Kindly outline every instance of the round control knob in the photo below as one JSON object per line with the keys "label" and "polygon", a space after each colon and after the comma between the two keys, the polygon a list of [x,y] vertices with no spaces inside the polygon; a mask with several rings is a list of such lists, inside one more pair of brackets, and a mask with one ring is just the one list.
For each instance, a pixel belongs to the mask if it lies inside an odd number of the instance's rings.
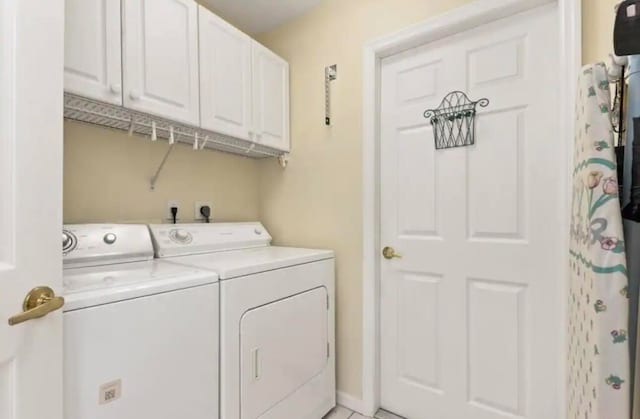
{"label": "round control knob", "polygon": [[63,253],[65,253],[69,252],[75,248],[77,241],[75,236],[71,232],[67,231],[63,231],[62,234],[62,245]]}
{"label": "round control knob", "polygon": [[103,241],[107,244],[110,245],[116,242],[117,238],[117,236],[113,233],[108,233],[103,237]]}
{"label": "round control knob", "polygon": [[188,231],[181,229],[173,229],[175,230],[171,230],[169,234],[172,241],[183,244],[187,244],[191,242],[192,240],[192,236]]}
{"label": "round control knob", "polygon": [[189,238],[189,234],[187,231],[183,230],[176,230],[175,235],[175,236],[178,240],[183,241],[187,240]]}

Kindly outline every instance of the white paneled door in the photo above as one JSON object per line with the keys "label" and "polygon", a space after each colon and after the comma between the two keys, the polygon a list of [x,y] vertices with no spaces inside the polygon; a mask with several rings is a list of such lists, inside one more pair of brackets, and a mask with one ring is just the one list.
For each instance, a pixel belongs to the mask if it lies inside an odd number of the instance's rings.
{"label": "white paneled door", "polygon": [[[561,151],[568,138],[559,138],[557,7],[549,4],[385,59],[382,66],[381,127],[381,246],[391,246],[400,257],[381,258],[381,407],[412,419],[493,419],[516,418],[544,419],[561,418],[559,395],[563,394],[561,342],[564,234],[562,227],[565,186],[559,181],[568,168]],[[423,117],[424,110],[437,107],[447,93],[457,90],[466,92],[472,100],[488,97],[490,106],[479,109],[474,146],[435,150],[431,122]]]}
{"label": "white paneled door", "polygon": [[[62,173],[64,18],[64,0],[35,1],[1,0],[0,5],[0,336],[0,419],[62,419],[62,323],[61,300],[44,298],[32,300],[36,310],[24,314],[23,299],[33,288],[41,286],[51,287],[55,293],[62,293],[61,229],[62,225]],[[45,317],[29,319],[50,311]]]}
{"label": "white paneled door", "polygon": [[65,90],[76,94],[122,106],[121,32],[121,4],[119,0],[65,0],[65,62],[64,82]]}
{"label": "white paneled door", "polygon": [[253,115],[255,135],[258,143],[284,151],[290,151],[289,122],[289,64],[271,51],[257,42],[253,42],[252,52],[253,58]]}
{"label": "white paneled door", "polygon": [[200,78],[201,126],[206,129],[243,139],[253,140],[251,103],[252,97],[251,38],[202,6],[199,6]]}
{"label": "white paneled door", "polygon": [[199,125],[198,30],[198,14],[197,3],[193,0],[123,0],[123,50],[124,106],[133,109],[194,125]]}

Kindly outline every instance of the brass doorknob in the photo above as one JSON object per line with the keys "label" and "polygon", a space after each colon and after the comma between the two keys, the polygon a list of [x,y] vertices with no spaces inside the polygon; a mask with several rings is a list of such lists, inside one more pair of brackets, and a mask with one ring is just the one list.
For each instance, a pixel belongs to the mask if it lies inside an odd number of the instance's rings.
{"label": "brass doorknob", "polygon": [[395,251],[396,250],[391,247],[387,246],[388,247],[384,247],[382,251],[382,255],[387,259],[400,258],[402,258],[402,255],[396,253]]}
{"label": "brass doorknob", "polygon": [[63,307],[64,303],[64,297],[55,297],[55,292],[49,287],[44,286],[32,289],[27,295],[23,303],[23,312],[15,316],[11,317],[8,321],[9,325],[13,326],[30,320],[40,318]]}

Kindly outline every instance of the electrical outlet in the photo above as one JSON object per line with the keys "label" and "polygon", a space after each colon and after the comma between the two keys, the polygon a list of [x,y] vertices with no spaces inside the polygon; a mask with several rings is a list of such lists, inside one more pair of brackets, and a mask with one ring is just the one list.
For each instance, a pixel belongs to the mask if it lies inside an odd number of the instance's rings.
{"label": "electrical outlet", "polygon": [[165,215],[165,219],[170,222],[173,222],[173,217],[171,212],[171,208],[173,207],[177,207],[178,208],[178,212],[176,222],[181,219],[180,218],[180,214],[181,216],[180,209],[180,204],[178,201],[174,200],[168,200],[167,203],[166,211]]}
{"label": "electrical outlet", "polygon": [[214,214],[213,211],[214,209],[212,203],[209,201],[196,201],[194,204],[194,220],[199,221],[204,221],[205,217],[200,213],[200,208],[204,206],[209,206],[211,210],[210,219],[210,221],[213,221]]}

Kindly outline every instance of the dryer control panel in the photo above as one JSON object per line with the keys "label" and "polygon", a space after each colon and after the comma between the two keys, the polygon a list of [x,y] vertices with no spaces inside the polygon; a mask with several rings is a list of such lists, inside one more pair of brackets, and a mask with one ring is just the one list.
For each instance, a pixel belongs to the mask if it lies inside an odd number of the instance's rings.
{"label": "dryer control panel", "polygon": [[78,224],[76,225],[65,225],[62,234],[62,243],[63,259],[65,267],[76,267],[95,266],[127,262],[151,260],[153,256],[153,248],[149,231],[146,225],[102,224]]}
{"label": "dryer control panel", "polygon": [[251,223],[222,223],[200,224],[158,224],[149,226],[153,240],[154,249],[157,257],[166,257],[196,254],[268,246],[272,239],[270,235],[260,222]]}

